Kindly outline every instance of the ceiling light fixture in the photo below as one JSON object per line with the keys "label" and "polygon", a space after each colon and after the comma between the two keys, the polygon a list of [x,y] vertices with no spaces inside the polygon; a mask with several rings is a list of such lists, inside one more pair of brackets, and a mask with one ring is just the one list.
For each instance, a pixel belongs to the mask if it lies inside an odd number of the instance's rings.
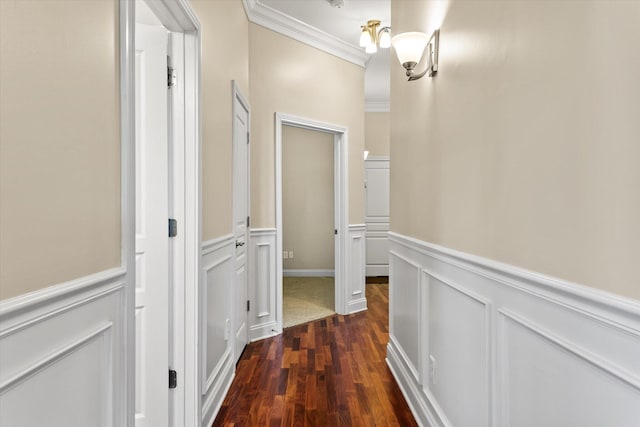
{"label": "ceiling light fixture", "polygon": [[332,7],[336,8],[340,8],[344,6],[344,0],[327,0],[327,1]]}
{"label": "ceiling light fixture", "polygon": [[[399,61],[406,70],[406,75],[409,81],[420,79],[425,75],[431,77],[438,72],[439,40],[439,30],[435,30],[430,38],[427,34],[419,32],[412,32],[402,33],[392,38],[392,44],[394,47]],[[422,59],[426,47],[428,60],[427,68],[422,72],[418,74],[414,74],[414,70],[416,66]]]}
{"label": "ceiling light fixture", "polygon": [[375,53],[378,47],[383,48],[389,48],[391,45],[391,28],[387,26],[381,28],[378,32],[378,28],[382,22],[379,20],[369,20],[366,25],[361,25],[361,31],[359,45],[365,48],[366,53]]}

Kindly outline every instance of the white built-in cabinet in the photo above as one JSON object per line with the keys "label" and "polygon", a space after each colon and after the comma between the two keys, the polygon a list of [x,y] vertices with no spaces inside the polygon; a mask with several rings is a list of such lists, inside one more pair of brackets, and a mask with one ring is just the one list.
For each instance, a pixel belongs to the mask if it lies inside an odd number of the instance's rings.
{"label": "white built-in cabinet", "polygon": [[365,162],[365,191],[366,255],[366,276],[389,276],[389,245],[387,236],[389,229],[389,157],[369,157]]}

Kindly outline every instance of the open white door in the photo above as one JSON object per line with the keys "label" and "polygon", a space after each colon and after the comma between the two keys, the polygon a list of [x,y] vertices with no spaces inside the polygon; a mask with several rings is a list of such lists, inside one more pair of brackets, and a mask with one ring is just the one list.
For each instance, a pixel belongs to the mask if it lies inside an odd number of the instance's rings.
{"label": "open white door", "polygon": [[233,216],[234,231],[236,243],[235,263],[234,298],[234,309],[235,314],[234,323],[235,340],[234,347],[234,355],[236,362],[241,355],[244,348],[248,342],[248,319],[249,305],[247,288],[248,284],[247,271],[247,238],[249,221],[248,210],[248,193],[249,171],[248,165],[249,125],[249,109],[248,105],[237,89],[234,81],[233,102]]}
{"label": "open white door", "polygon": [[135,146],[136,170],[136,375],[135,414],[136,427],[168,427],[168,389],[169,279],[168,208],[169,204],[168,167],[167,87],[167,53],[168,33],[164,27],[136,24],[135,84],[136,136]]}

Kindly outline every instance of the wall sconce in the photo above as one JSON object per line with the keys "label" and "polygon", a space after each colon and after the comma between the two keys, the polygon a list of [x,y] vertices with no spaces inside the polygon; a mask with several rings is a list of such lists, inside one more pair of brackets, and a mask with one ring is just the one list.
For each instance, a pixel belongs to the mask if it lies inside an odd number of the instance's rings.
{"label": "wall sconce", "polygon": [[365,48],[366,53],[376,53],[378,45],[381,48],[389,48],[391,45],[391,36],[390,32],[391,28],[387,26],[382,28],[378,31],[381,21],[377,20],[369,20],[366,25],[361,26],[361,32],[359,45]]}
{"label": "wall sconce", "polygon": [[[425,75],[431,77],[438,72],[439,40],[439,30],[435,30],[430,38],[426,33],[412,32],[402,33],[392,38],[392,44],[394,47],[399,61],[406,70],[406,75],[409,81],[420,79]],[[416,66],[421,61],[426,47],[427,51],[428,62],[426,70],[418,74],[414,74],[414,70]]]}

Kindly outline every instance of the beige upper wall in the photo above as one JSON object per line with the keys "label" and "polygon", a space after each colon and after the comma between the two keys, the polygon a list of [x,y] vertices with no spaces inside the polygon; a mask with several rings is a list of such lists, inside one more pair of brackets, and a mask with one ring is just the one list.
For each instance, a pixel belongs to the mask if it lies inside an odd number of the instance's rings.
{"label": "beige upper wall", "polygon": [[232,88],[231,81],[235,80],[245,98],[250,100],[249,85],[249,38],[248,21],[241,0],[190,0],[193,8],[201,24],[202,32],[202,65],[201,72],[202,102],[202,169],[203,241],[209,240],[232,232]]}
{"label": "beige upper wall", "polygon": [[390,112],[367,112],[365,115],[365,150],[369,151],[369,156],[381,156],[388,157],[390,153]]}
{"label": "beige upper wall", "polygon": [[619,1],[508,1],[459,2],[392,1],[392,26],[396,32],[416,30],[429,32],[440,25],[440,65],[437,77],[408,83],[398,62],[392,65],[391,102],[392,167],[391,172],[391,227],[393,231],[578,283],[640,299],[640,279],[636,271],[640,252],[640,166],[640,95],[639,2]]}
{"label": "beige upper wall", "polygon": [[315,120],[349,127],[349,223],[364,223],[364,166],[363,161],[364,139],[364,69],[348,62],[254,24],[250,24],[250,73],[252,120],[251,166],[251,195],[252,227],[275,227],[275,144],[274,127],[275,113],[280,112]]}
{"label": "beige upper wall", "polygon": [[330,134],[287,126],[283,126],[282,142],[283,172],[283,250],[294,251],[294,259],[283,259],[284,269],[307,269],[334,270],[334,136]]}
{"label": "beige upper wall", "polygon": [[82,2],[71,0],[25,1],[1,0],[0,8],[0,299],[9,298],[121,265],[120,182],[118,2],[114,0],[101,0]]}

